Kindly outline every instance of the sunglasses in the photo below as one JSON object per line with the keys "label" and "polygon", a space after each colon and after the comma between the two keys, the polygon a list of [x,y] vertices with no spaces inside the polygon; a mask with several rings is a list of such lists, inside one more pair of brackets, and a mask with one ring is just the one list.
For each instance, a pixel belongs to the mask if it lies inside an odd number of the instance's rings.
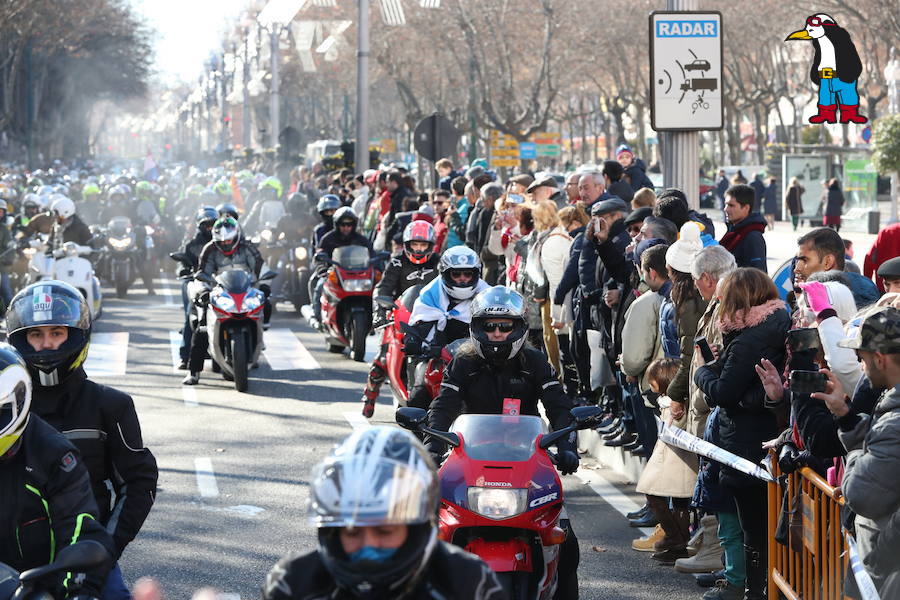
{"label": "sunglasses", "polygon": [[807,19],[806,23],[809,25],[814,27],[830,25],[832,26],[836,24],[832,23],[834,22],[824,21],[818,17],[812,16]]}
{"label": "sunglasses", "polygon": [[459,278],[464,276],[470,278],[474,277],[472,270],[468,269],[451,269],[450,274],[451,278]]}
{"label": "sunglasses", "polygon": [[488,322],[484,323],[483,328],[486,332],[494,332],[498,330],[501,332],[506,333],[512,332],[516,325],[512,322],[507,322]]}
{"label": "sunglasses", "polygon": [[349,228],[354,226],[354,224],[353,223],[349,223],[343,222],[345,223],[340,223],[339,222],[338,227],[342,228],[347,227]]}

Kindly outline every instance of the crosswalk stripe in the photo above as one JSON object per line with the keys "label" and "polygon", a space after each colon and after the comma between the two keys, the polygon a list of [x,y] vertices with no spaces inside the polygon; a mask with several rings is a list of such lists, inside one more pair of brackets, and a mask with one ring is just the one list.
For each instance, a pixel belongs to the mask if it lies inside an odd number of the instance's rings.
{"label": "crosswalk stripe", "polygon": [[180,354],[180,348],[182,341],[182,335],[175,331],[169,330],[169,338],[171,354],[173,365],[173,370],[177,372],[178,371],[178,367],[181,361]]}
{"label": "crosswalk stripe", "polygon": [[213,498],[219,496],[219,491],[212,465],[211,459],[207,457],[199,457],[194,459],[197,484],[201,497],[206,498]]}
{"label": "crosswalk stripe", "polygon": [[321,368],[319,363],[290,329],[286,328],[273,328],[263,334],[266,349],[263,353],[271,369],[275,371],[286,370],[313,370]]}
{"label": "crosswalk stripe", "polygon": [[199,403],[196,388],[191,386],[182,386],[181,389],[184,402],[185,406],[192,408],[199,406]]}
{"label": "crosswalk stripe", "polygon": [[369,421],[361,414],[357,412],[344,412],[343,415],[344,417],[354,430],[365,429],[370,427]]}
{"label": "crosswalk stripe", "polygon": [[[574,475],[601,497],[604,501],[617,511],[624,516],[631,512],[641,507],[635,502],[623,494],[610,482],[597,471],[580,468]],[[653,533],[653,528],[638,528],[644,535],[648,536]]]}
{"label": "crosswalk stripe", "polygon": [[85,370],[90,377],[120,377],[126,375],[127,365],[127,356],[129,337],[129,332],[115,332],[111,333],[92,333],[88,356],[85,362]]}

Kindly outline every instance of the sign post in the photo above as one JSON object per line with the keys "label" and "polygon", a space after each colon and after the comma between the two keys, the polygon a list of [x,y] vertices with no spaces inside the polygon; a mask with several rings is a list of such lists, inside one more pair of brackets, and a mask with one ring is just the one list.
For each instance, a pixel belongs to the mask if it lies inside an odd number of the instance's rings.
{"label": "sign post", "polygon": [[684,192],[692,209],[699,208],[699,130],[721,130],[724,120],[722,96],[722,15],[716,11],[703,12],[695,11],[697,0],[667,0],[667,11],[654,11],[649,18],[651,74],[651,127],[661,133],[664,183],[665,187],[676,187]]}

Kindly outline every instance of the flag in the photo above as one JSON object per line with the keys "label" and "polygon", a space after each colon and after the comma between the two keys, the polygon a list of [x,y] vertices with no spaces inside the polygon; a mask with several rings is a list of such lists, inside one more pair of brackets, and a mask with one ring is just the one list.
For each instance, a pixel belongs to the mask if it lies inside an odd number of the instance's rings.
{"label": "flag", "polygon": [[148,181],[156,181],[159,176],[159,169],[157,164],[149,152],[145,158],[144,165],[144,179]]}
{"label": "flag", "polygon": [[245,207],[244,201],[241,192],[240,188],[237,181],[236,175],[232,174],[230,179],[230,183],[232,192],[232,196],[234,203],[239,210],[243,211]]}

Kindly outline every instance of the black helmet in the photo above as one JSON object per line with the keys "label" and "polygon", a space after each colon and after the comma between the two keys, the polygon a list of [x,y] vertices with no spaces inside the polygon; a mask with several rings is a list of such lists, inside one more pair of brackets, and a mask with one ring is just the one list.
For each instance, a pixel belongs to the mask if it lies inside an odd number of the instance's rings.
{"label": "black helmet", "polygon": [[215,208],[208,205],[204,205],[199,208],[195,216],[196,224],[199,228],[205,225],[209,228],[211,228],[219,216]]}
{"label": "black helmet", "polygon": [[303,216],[308,205],[305,195],[297,192],[289,195],[286,205],[287,210],[290,215],[295,218],[300,218]]}
{"label": "black helmet", "polygon": [[[524,300],[519,293],[507,287],[498,285],[487,289],[478,294],[472,302],[471,310],[470,336],[478,355],[491,362],[504,362],[516,356],[524,345],[528,330]],[[512,328],[506,339],[500,342],[490,340],[484,323],[501,318],[512,319]]]}
{"label": "black helmet", "polygon": [[232,203],[227,202],[223,203],[220,203],[215,209],[219,217],[223,217],[228,216],[232,217],[236,220],[240,219],[239,218],[239,213],[237,207]]}
{"label": "black helmet", "polygon": [[[315,468],[310,481],[309,517],[318,530],[319,554],[324,565],[339,587],[360,598],[403,598],[418,582],[437,543],[436,526],[439,492],[435,466],[422,444],[410,433],[395,427],[377,426],[354,432]],[[390,558],[383,561],[356,559],[345,552],[339,537],[341,528],[406,524],[408,531],[407,539]]]}
{"label": "black helmet", "polygon": [[[54,386],[63,382],[75,371],[82,366],[87,356],[91,330],[91,318],[88,306],[82,294],[75,287],[60,281],[50,280],[33,283],[19,291],[11,301],[7,315],[8,339],[24,358],[35,385],[45,387]],[[35,350],[27,340],[27,330],[39,326],[60,326],[68,328],[68,338],[57,350]]]}
{"label": "black helmet", "polygon": [[358,217],[350,206],[343,206],[336,211],[333,216],[334,229],[339,231],[340,224],[352,224],[353,228],[351,232],[355,231],[358,223]]}
{"label": "black helmet", "polygon": [[0,459],[13,454],[18,448],[18,444],[29,420],[32,391],[32,380],[25,363],[20,354],[10,344],[0,343]]}

